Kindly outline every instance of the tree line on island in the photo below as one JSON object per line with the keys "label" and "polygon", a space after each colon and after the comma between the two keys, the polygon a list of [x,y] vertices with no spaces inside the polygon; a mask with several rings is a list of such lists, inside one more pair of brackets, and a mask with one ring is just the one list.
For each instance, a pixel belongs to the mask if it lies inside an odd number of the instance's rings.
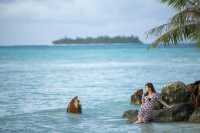
{"label": "tree line on island", "polygon": [[142,41],[136,36],[130,35],[132,36],[113,36],[115,37],[105,36],[92,37],[88,37],[82,38],[84,37],[78,37],[74,39],[73,38],[65,37],[65,38],[53,41],[53,44],[89,44],[106,43],[106,44],[113,43],[138,43],[142,44]]}

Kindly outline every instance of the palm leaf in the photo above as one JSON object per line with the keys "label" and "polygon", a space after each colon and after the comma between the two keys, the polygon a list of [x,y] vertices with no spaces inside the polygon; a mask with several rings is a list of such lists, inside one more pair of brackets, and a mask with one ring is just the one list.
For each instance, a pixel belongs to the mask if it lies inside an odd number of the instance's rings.
{"label": "palm leaf", "polygon": [[160,45],[161,44],[163,44],[165,46],[173,44],[176,45],[178,42],[183,41],[188,39],[195,40],[200,39],[199,34],[200,36],[200,23],[195,23],[197,24],[190,24],[182,26],[178,26],[170,29],[166,32],[164,33],[152,43],[151,47],[156,47]]}
{"label": "palm leaf", "polygon": [[166,3],[170,6],[174,6],[173,7],[179,10],[178,13],[173,16],[168,23],[158,26],[152,29],[148,32],[147,33],[147,37],[150,35],[159,36],[153,43],[151,46],[151,47],[155,47],[161,44],[165,45],[163,46],[171,45],[175,45],[179,42],[181,41],[188,40],[194,41],[198,43],[200,46],[200,0],[160,0],[164,3]]}
{"label": "palm leaf", "polygon": [[200,21],[200,8],[187,8],[183,10],[177,13],[177,14],[172,17],[171,22],[171,23],[175,24],[179,25],[177,24],[182,25],[192,23],[199,21]]}
{"label": "palm leaf", "polygon": [[147,38],[150,35],[158,36],[162,34],[164,32],[168,31],[171,27],[179,25],[181,26],[182,25],[193,23],[199,21],[200,21],[200,10],[188,9],[184,9],[186,10],[181,11],[172,17],[172,18],[169,23],[165,24],[163,24],[154,28],[153,28],[147,32]]}
{"label": "palm leaf", "polygon": [[172,7],[176,9],[181,9],[187,6],[196,5],[198,5],[200,3],[199,0],[159,0],[163,3],[165,3]]}
{"label": "palm leaf", "polygon": [[160,35],[164,32],[165,32],[169,29],[170,25],[170,23],[166,23],[168,24],[163,24],[159,26],[153,28],[147,32],[147,38],[151,35],[155,36],[159,36]]}

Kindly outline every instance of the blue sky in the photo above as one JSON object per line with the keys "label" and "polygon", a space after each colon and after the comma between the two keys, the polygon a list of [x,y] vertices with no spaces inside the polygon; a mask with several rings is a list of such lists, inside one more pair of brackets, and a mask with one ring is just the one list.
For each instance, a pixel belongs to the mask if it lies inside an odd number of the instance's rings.
{"label": "blue sky", "polygon": [[0,0],[0,45],[12,45],[19,44],[23,45],[36,44],[50,44],[53,40],[65,37],[66,36],[73,37],[80,36],[84,37],[87,36],[110,35],[110,36],[121,35],[136,35],[140,37],[142,41],[147,42],[153,41],[151,39],[147,40],[145,34],[148,30],[157,25],[167,22],[167,21],[173,13],[172,9],[160,3],[159,0]]}

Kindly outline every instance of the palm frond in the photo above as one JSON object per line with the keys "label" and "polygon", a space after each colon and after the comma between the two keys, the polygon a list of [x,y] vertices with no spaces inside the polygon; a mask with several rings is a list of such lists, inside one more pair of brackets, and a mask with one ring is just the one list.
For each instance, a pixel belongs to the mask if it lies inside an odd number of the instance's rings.
{"label": "palm frond", "polygon": [[161,44],[165,46],[170,45],[175,45],[179,42],[181,41],[188,40],[194,41],[198,43],[200,46],[200,0],[161,0],[161,2],[166,3],[170,6],[174,7],[174,8],[178,9],[178,12],[170,19],[168,23],[158,26],[154,28],[147,32],[147,37],[149,37],[149,35],[158,36],[160,36],[152,43],[151,47],[155,47]]}
{"label": "palm frond", "polygon": [[200,38],[198,35],[200,35],[200,23],[195,23],[197,24],[191,24],[180,26],[174,27],[170,29],[166,32],[164,33],[151,44],[151,47],[156,47],[160,45],[161,44],[165,46],[173,44],[176,45],[178,42],[183,41],[188,39],[192,39],[197,40],[197,38]]}
{"label": "palm frond", "polygon": [[173,7],[174,8],[179,9],[185,7],[188,2],[189,1],[191,0],[161,0],[162,4],[163,3],[169,4],[168,5]]}
{"label": "palm frond", "polygon": [[200,21],[200,8],[187,8],[183,10],[174,15],[171,19],[170,23],[178,25],[181,25],[188,24]]}
{"label": "palm frond", "polygon": [[198,0],[159,0],[163,3],[169,4],[167,5],[170,6],[176,9],[180,9],[184,8],[188,6],[198,6],[200,3],[200,1]]}
{"label": "palm frond", "polygon": [[170,25],[168,22],[167,24],[163,24],[159,26],[155,27],[151,29],[147,32],[147,39],[150,35],[153,36],[159,36],[160,35],[164,32],[168,30]]}
{"label": "palm frond", "polygon": [[147,38],[150,35],[157,36],[161,35],[163,32],[167,32],[171,27],[179,26],[187,24],[190,24],[195,22],[200,21],[200,10],[188,9],[187,9],[180,11],[180,12],[173,16],[169,23],[163,24],[154,28],[150,29],[147,33]]}

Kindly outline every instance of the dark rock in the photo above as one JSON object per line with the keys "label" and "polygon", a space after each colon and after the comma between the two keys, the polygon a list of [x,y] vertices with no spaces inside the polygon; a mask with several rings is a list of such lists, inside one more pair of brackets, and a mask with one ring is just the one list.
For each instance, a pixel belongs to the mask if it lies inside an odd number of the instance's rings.
{"label": "dark rock", "polygon": [[188,91],[191,95],[192,102],[195,107],[200,107],[200,81],[197,81],[193,83],[187,85],[187,93]]}
{"label": "dark rock", "polygon": [[189,119],[189,122],[200,123],[200,107],[198,108],[196,108],[192,114]]}
{"label": "dark rock", "polygon": [[[163,108],[162,104],[158,101],[158,102],[155,103],[153,113],[153,120],[157,122],[176,122],[180,121],[195,122],[200,122],[200,81],[197,81],[186,86],[183,82],[177,81],[179,82],[174,82],[167,85],[161,89],[161,95],[160,93],[161,98],[160,101],[164,101],[165,103],[169,105],[173,105],[172,107],[165,105],[168,108]],[[138,111],[136,110],[128,110],[123,114],[123,118],[129,119],[128,120],[128,122],[135,122],[137,119]],[[135,92],[131,97],[131,102],[134,104],[141,104],[142,94],[143,96],[143,90],[141,89]]]}
{"label": "dark rock", "polygon": [[173,108],[169,108],[158,110],[154,110],[153,113],[153,117],[154,121],[161,122],[169,122],[184,121],[188,121],[188,120],[194,109],[192,105],[193,104],[183,103],[181,104],[177,104],[172,107]]}
{"label": "dark rock", "polygon": [[190,93],[189,94],[186,90],[186,86],[183,82],[177,81],[178,82],[174,82],[170,84],[169,84],[162,88],[161,93],[161,99],[168,104],[171,105],[182,103],[186,103],[191,102],[191,98]]}
{"label": "dark rock", "polygon": [[154,104],[153,108],[154,110],[158,110],[163,109],[164,106],[158,101],[155,101]]}
{"label": "dark rock", "polygon": [[79,114],[82,113],[82,108],[80,103],[80,99],[79,101],[78,96],[77,96],[73,98],[69,103],[67,107],[67,112],[71,113],[75,113]]}
{"label": "dark rock", "polygon": [[143,89],[139,89],[135,91],[131,97],[131,103],[134,104],[140,105],[142,102]]}
{"label": "dark rock", "polygon": [[[188,120],[194,109],[192,105],[191,104],[183,103],[181,104],[177,104],[175,105],[171,108],[162,109],[158,110],[153,110],[153,121],[160,122],[171,122],[184,121],[188,121]],[[125,112],[124,111],[123,118],[125,118],[129,121],[127,122],[135,122],[137,120],[137,116],[138,112],[137,110],[129,110]]]}
{"label": "dark rock", "polygon": [[129,111],[125,111],[122,117],[127,119],[129,123],[135,122],[137,120],[138,110],[127,110]]}

